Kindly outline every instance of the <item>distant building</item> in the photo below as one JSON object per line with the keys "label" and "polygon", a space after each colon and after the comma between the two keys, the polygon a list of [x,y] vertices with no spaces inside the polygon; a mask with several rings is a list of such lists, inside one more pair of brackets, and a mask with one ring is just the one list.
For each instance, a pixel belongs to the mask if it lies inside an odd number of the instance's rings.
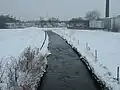
{"label": "distant building", "polygon": [[16,28],[16,24],[14,23],[6,23],[9,29],[13,29]]}
{"label": "distant building", "polygon": [[93,20],[89,22],[89,28],[92,29],[103,29],[107,31],[112,31],[116,32],[120,31],[120,16],[116,16],[118,17],[110,17],[112,18],[108,17],[101,19],[97,20]]}
{"label": "distant building", "polygon": [[110,31],[111,31],[112,27],[112,18],[106,17],[108,18],[104,18],[103,22],[104,20],[104,29]]}
{"label": "distant building", "polygon": [[120,16],[115,17],[111,18],[111,30],[114,31],[119,32],[120,30]]}
{"label": "distant building", "polygon": [[89,21],[89,28],[92,29],[103,29],[104,28],[104,24],[103,19],[99,19],[101,20],[93,20]]}
{"label": "distant building", "polygon": [[79,29],[85,29],[89,28],[89,21],[87,20],[74,20],[76,21],[72,20],[74,21],[69,21],[68,24],[68,28]]}
{"label": "distant building", "polygon": [[17,22],[15,23],[5,23],[7,24],[9,29],[24,28],[29,27],[35,27],[36,26],[35,23],[31,22]]}

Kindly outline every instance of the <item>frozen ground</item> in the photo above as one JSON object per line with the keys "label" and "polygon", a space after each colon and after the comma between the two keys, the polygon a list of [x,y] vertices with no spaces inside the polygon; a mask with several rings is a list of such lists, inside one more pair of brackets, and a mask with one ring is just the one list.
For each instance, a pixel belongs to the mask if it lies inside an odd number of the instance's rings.
{"label": "frozen ground", "polygon": [[[33,54],[33,59],[32,63],[34,63],[34,65],[38,64],[38,60],[42,57],[40,56],[45,57],[43,59],[41,62],[43,63],[40,65],[44,65],[44,67],[41,66],[40,68],[41,72],[38,72],[38,76],[35,78],[31,77],[34,79],[33,83],[31,78],[30,80],[31,73],[29,73],[29,69],[23,72],[20,67],[16,74],[14,75],[10,75],[15,77],[17,77],[17,82],[18,82],[16,86],[22,85],[21,86],[25,84],[23,83],[26,83],[30,84],[34,86],[36,86],[36,82],[37,83],[39,82],[34,80],[40,80],[40,78],[45,70],[45,68],[44,68],[47,63],[46,61],[46,57],[43,56],[49,55],[48,54],[48,48],[47,50],[48,42],[48,37],[47,35],[46,41],[41,51],[39,50],[41,47],[45,38],[45,32],[40,29],[32,27],[33,28],[19,29],[1,29],[0,32],[0,68],[1,66],[0,73],[0,88],[4,90],[8,90],[12,87],[9,84],[11,80],[9,80],[10,73],[8,72],[13,72],[14,74],[14,68],[18,65],[15,65],[16,63],[19,64],[18,61],[22,63],[25,60],[29,60],[26,58],[28,57],[23,55],[27,54],[25,55],[29,54],[26,52],[30,52],[28,53]],[[26,76],[28,73],[28,83],[26,78],[25,80],[25,74]],[[32,67],[35,69],[36,69],[36,66]],[[31,83],[29,83],[30,81],[31,79]],[[32,84],[35,83],[34,85]],[[10,77],[12,78],[14,77]],[[32,70],[31,71],[32,73]],[[26,73],[27,71],[27,74]],[[36,79],[37,78],[39,79]],[[25,81],[26,79],[26,82]]]}
{"label": "frozen ground", "polygon": [[19,29],[15,30],[17,29],[12,29],[0,30],[0,58],[6,57],[6,55],[9,56],[15,56],[15,57],[20,55],[26,47],[30,46],[35,47],[39,47],[41,46],[43,42],[45,37],[44,32],[45,31],[42,31],[36,28],[28,28],[24,29]]}
{"label": "frozen ground", "polygon": [[[100,79],[103,81],[105,81],[107,87],[112,88],[114,90],[120,90],[120,83],[119,85],[116,79],[116,70],[117,66],[120,66],[120,33],[116,33],[100,31],[81,30],[80,31],[76,30],[60,29],[53,30],[53,31],[60,35],[68,41],[74,47],[76,47],[79,52],[84,56],[85,56],[88,61],[90,65],[90,66],[94,68],[94,72],[98,77]],[[95,57],[95,50],[97,50],[97,60]]]}

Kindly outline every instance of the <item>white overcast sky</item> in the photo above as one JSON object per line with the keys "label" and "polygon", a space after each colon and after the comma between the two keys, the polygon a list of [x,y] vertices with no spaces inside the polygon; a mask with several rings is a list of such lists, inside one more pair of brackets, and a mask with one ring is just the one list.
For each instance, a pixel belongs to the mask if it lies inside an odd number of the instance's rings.
{"label": "white overcast sky", "polygon": [[[86,12],[92,10],[97,10],[101,13],[102,17],[104,16],[105,8],[105,1],[107,0],[0,0],[0,14],[11,14],[19,19],[28,20],[39,19],[40,16],[47,18],[50,17],[55,17],[59,18],[63,20],[65,20],[69,19],[73,17],[80,17],[78,16],[84,17]],[[119,14],[120,14],[120,0],[110,0],[110,16],[115,16]]]}

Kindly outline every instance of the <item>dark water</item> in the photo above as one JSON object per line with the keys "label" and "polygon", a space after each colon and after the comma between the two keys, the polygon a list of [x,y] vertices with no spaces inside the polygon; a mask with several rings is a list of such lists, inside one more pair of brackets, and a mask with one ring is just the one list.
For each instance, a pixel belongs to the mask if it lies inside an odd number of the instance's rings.
{"label": "dark water", "polygon": [[95,82],[91,77],[88,71],[85,66],[80,60],[78,56],[66,42],[60,37],[54,33],[48,31],[49,39],[49,49],[52,54],[48,56],[48,67],[47,72],[44,77],[42,82],[41,87],[38,88],[38,90],[98,90],[98,89],[94,83]]}

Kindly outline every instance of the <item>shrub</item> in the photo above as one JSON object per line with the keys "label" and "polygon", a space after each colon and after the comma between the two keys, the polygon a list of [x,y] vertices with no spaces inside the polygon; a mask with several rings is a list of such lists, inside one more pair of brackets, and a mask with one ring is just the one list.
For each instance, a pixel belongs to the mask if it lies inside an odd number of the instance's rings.
{"label": "shrub", "polygon": [[[31,47],[27,47],[21,55],[20,56],[18,61],[16,58],[15,58],[11,56],[12,57],[4,58],[8,61],[6,65],[5,64],[6,68],[2,67],[2,61],[4,60],[1,60],[0,65],[1,69],[0,67],[0,81],[1,83],[6,85],[7,90],[13,90],[17,89],[16,90],[20,89],[27,90],[34,90],[39,82],[41,77],[42,77],[45,71],[45,68],[47,63],[46,56],[48,55],[42,55],[40,50],[38,49],[40,48],[36,48],[32,49]],[[2,87],[0,88],[3,90],[5,90]]]}

